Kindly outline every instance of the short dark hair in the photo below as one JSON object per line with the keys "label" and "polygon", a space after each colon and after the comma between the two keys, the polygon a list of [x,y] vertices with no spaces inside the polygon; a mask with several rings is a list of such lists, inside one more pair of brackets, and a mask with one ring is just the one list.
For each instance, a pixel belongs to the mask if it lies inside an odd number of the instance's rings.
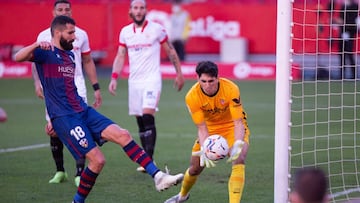
{"label": "short dark hair", "polygon": [[294,185],[294,190],[305,202],[318,203],[323,202],[324,199],[327,193],[328,182],[325,174],[322,169],[317,168],[309,167],[307,168],[302,168],[297,170],[295,174]]}
{"label": "short dark hair", "polygon": [[199,77],[202,75],[200,74],[207,74],[212,77],[218,77],[218,67],[214,62],[208,61],[202,61],[198,63],[196,67],[196,72]]}
{"label": "short dark hair", "polygon": [[71,7],[71,5],[70,1],[66,0],[56,0],[54,3],[54,9],[57,5],[58,4],[62,3],[69,4]]}
{"label": "short dark hair", "polygon": [[51,33],[52,37],[54,34],[54,30],[57,29],[65,29],[66,25],[66,24],[70,24],[75,25],[75,21],[71,18],[70,17],[61,15],[62,16],[57,16],[52,20],[51,25]]}

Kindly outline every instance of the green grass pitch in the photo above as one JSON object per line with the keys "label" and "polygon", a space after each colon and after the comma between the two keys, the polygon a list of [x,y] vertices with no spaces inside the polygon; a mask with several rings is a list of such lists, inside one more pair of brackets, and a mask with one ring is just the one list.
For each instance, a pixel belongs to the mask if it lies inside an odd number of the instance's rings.
{"label": "green grass pitch", "polygon": [[[49,184],[48,181],[55,172],[55,166],[52,159],[49,147],[40,144],[49,144],[49,139],[44,132],[45,119],[43,101],[35,97],[32,79],[0,79],[0,106],[6,110],[8,115],[8,121],[0,124],[0,202],[25,202],[29,203],[36,202],[71,202],[76,190],[73,180],[75,169],[75,163],[69,152],[65,148],[65,167],[70,178],[67,182],[60,184]],[[235,81],[240,87],[243,104],[248,114],[248,121],[251,132],[250,145],[246,166],[246,181],[242,199],[242,203],[256,203],[273,202],[273,179],[275,88],[275,81]],[[90,203],[108,202],[106,203],[159,203],[179,192],[180,186],[176,186],[160,193],[155,190],[153,180],[146,174],[136,172],[137,165],[128,159],[122,149],[113,143],[107,143],[101,149],[105,155],[107,162],[87,200]],[[190,151],[196,135],[196,129],[190,118],[184,103],[184,96],[195,80],[187,80],[184,88],[180,93],[173,89],[173,80],[164,80],[162,95],[156,119],[158,135],[155,156],[156,163],[162,169],[166,164],[173,173],[184,172],[189,164]],[[205,170],[192,190],[189,202],[228,202],[227,183],[231,165],[222,160],[213,168]],[[135,118],[128,115],[127,100],[127,80],[120,80],[116,96],[111,96],[107,90],[109,81],[107,77],[99,80],[102,90],[103,104],[99,111],[130,131],[133,135],[134,139],[139,143]],[[93,90],[88,87],[88,96],[89,104],[93,101]],[[39,148],[24,148],[18,151],[7,151],[5,150],[41,145]]]}

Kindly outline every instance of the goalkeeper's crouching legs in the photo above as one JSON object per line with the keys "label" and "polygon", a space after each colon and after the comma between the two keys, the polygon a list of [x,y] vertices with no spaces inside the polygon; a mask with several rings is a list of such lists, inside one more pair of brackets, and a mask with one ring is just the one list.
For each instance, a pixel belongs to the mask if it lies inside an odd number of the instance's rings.
{"label": "goalkeeper's crouching legs", "polygon": [[229,180],[228,185],[229,199],[229,203],[239,203],[241,199],[244,186],[245,182],[245,165],[243,164],[237,164],[232,166],[232,171]]}

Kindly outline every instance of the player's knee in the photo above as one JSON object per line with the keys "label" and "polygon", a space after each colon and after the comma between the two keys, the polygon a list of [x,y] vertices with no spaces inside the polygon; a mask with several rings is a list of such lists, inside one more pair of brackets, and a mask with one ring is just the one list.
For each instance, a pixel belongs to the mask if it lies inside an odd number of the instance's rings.
{"label": "player's knee", "polygon": [[120,144],[122,146],[124,146],[132,140],[133,140],[133,139],[129,131],[125,129],[121,129],[116,135],[113,139],[114,139],[115,143]]}
{"label": "player's knee", "polygon": [[144,124],[143,121],[142,116],[136,116],[136,120],[138,125],[139,131],[140,132],[144,132],[145,130]]}
{"label": "player's knee", "polygon": [[100,159],[99,160],[98,165],[102,167],[106,164],[106,159],[104,158]]}
{"label": "player's knee", "polygon": [[155,127],[155,119],[153,115],[149,114],[145,114],[142,116],[142,120],[144,125],[145,130],[150,129]]}
{"label": "player's knee", "polygon": [[102,133],[102,138],[108,141],[109,141],[113,142],[122,146],[124,146],[132,140],[132,137],[128,130],[124,129],[119,126],[114,124],[105,129]]}
{"label": "player's knee", "polygon": [[129,131],[125,129],[122,129],[119,133],[120,137],[119,135],[119,138],[124,139],[126,140],[131,139],[131,135]]}
{"label": "player's knee", "polygon": [[88,161],[88,167],[94,171],[95,172],[100,172],[102,169],[106,162],[104,154],[102,153],[98,147],[95,147],[86,154],[86,157]]}
{"label": "player's knee", "polygon": [[92,161],[92,165],[96,168],[96,170],[100,171],[104,166],[106,163],[105,157],[103,156],[99,156],[97,157]]}

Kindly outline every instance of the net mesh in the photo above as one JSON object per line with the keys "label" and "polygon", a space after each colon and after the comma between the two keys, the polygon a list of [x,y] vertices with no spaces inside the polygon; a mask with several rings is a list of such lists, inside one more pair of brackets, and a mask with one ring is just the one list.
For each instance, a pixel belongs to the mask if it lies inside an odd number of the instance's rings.
{"label": "net mesh", "polygon": [[[344,9],[342,2],[331,0],[327,2],[323,1],[303,1],[293,3],[293,25],[292,29],[293,37],[292,43],[293,55],[293,61],[299,65],[293,67],[301,70],[301,78],[291,81],[291,130],[290,142],[291,146],[290,159],[290,173],[292,174],[299,168],[313,166],[322,168],[329,176],[329,193],[331,197],[331,202],[339,202],[360,197],[360,119],[360,84],[356,77],[358,71],[356,66],[358,49],[357,28],[356,19],[353,21],[349,19],[350,13],[358,15],[359,8],[353,9],[348,6]],[[348,29],[355,27],[355,34],[345,34]]]}

